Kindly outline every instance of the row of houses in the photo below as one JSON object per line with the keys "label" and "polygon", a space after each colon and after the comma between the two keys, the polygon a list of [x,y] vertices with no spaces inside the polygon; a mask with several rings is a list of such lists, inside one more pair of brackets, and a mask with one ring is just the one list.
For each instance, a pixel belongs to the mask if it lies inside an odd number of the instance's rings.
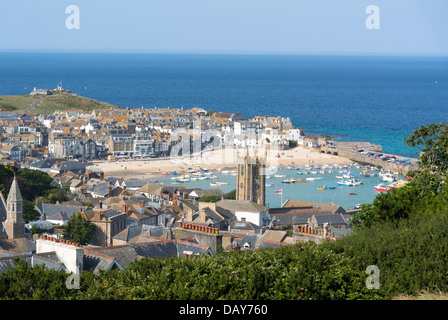
{"label": "row of houses", "polygon": [[107,110],[81,111],[57,111],[50,115],[28,113],[0,112],[0,158],[21,162],[28,157],[39,158],[74,158],[83,160],[104,159],[109,155],[117,157],[135,157],[168,156],[174,145],[187,142],[191,146],[186,152],[192,151],[194,145],[198,145],[202,149],[210,145],[214,147],[235,146],[256,148],[268,143],[284,148],[288,147],[290,141],[303,142],[303,136],[300,128],[293,127],[288,117],[257,116],[250,119],[239,113],[211,112],[198,107],[187,110],[181,108],[155,108],[149,109],[145,108],[133,109],[112,108]]}

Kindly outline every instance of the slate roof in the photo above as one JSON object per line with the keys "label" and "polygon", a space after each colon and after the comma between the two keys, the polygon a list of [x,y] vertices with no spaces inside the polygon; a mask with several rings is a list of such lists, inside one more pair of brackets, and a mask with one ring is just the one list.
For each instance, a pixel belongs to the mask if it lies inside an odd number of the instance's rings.
{"label": "slate roof", "polygon": [[177,256],[177,247],[175,241],[167,240],[169,241],[162,241],[150,243],[144,243],[135,245],[134,248],[136,252],[139,256],[145,257],[149,257],[154,258],[154,257],[167,258]]}
{"label": "slate roof", "polygon": [[29,166],[33,167],[38,168],[42,170],[51,169],[52,166],[58,162],[64,161],[64,159],[60,158],[53,158],[51,159],[36,160]]}
{"label": "slate roof", "polygon": [[297,208],[304,207],[320,208],[323,211],[328,211],[332,213],[345,213],[345,211],[340,205],[332,204],[315,203],[311,202],[305,202],[301,201],[291,200],[288,199],[282,206],[282,208],[295,207]]}
{"label": "slate roof", "polygon": [[[193,222],[196,224],[204,224],[208,226],[209,224],[214,225],[221,222],[225,220],[223,216],[222,216],[217,212],[208,207],[205,207],[198,211],[193,214]],[[201,217],[201,211],[204,210],[205,212],[206,217],[205,218],[205,222],[201,223],[200,221]]]}
{"label": "slate roof", "polygon": [[53,167],[53,168],[57,168],[59,171],[64,172],[70,171],[76,174],[78,174],[80,171],[83,175],[86,171],[86,167],[83,163],[76,161],[64,161],[54,166]]}
{"label": "slate roof", "polygon": [[224,193],[221,189],[217,188],[218,189],[207,189],[203,190],[201,189],[195,190],[190,193],[189,194],[190,197],[200,197],[204,195],[214,195],[219,196],[224,195]]}
{"label": "slate roof", "polygon": [[88,255],[85,259],[87,263],[86,267],[94,270],[106,267],[109,268],[115,262],[121,268],[126,268],[135,260],[143,257],[154,258],[158,257],[162,258],[166,258],[178,256],[182,256],[185,254],[194,254],[211,253],[210,248],[202,245],[180,240],[160,240],[158,241],[127,245],[106,247],[90,248],[86,248],[84,252]]}
{"label": "slate roof", "polygon": [[132,179],[128,180],[125,180],[122,185],[124,184],[128,189],[137,189],[142,187],[147,184],[146,181],[137,179]]}
{"label": "slate roof", "polygon": [[313,215],[316,220],[318,226],[320,226],[324,224],[324,223],[328,223],[330,226],[333,225],[345,225],[347,224],[345,220],[341,214],[317,214]]}
{"label": "slate roof", "polygon": [[116,258],[105,255],[97,253],[93,253],[87,250],[84,250],[83,265],[83,270],[87,270],[91,271],[96,274],[101,270],[107,270],[111,269],[115,267],[121,269],[123,268],[117,263]]}
{"label": "slate roof", "polygon": [[3,224],[4,220],[5,222],[7,217],[6,203],[2,194],[0,192],[0,238],[7,236],[6,230]]}
{"label": "slate roof", "polygon": [[260,239],[263,241],[268,241],[281,242],[286,238],[287,234],[287,232],[286,231],[276,230],[266,230]]}
{"label": "slate roof", "polygon": [[241,238],[237,238],[236,237],[235,242],[237,242],[242,249],[246,243],[250,246],[249,247],[248,249],[256,249],[256,246],[260,237],[260,235],[256,234],[246,234]]}
{"label": "slate roof", "polygon": [[43,265],[48,269],[58,271],[62,270],[66,271],[67,270],[64,264],[59,260],[54,252],[48,252],[50,253],[28,254],[19,254],[1,257],[0,255],[0,274],[6,271],[11,268],[15,267],[15,259],[19,258],[26,261],[30,266]]}
{"label": "slate roof", "polygon": [[14,239],[0,239],[0,248],[4,250],[6,250],[10,252],[21,253],[34,253],[36,250],[36,246],[34,242],[25,238],[18,238]]}
{"label": "slate roof", "polygon": [[269,208],[269,218],[272,220],[277,220],[274,222],[278,225],[293,225],[291,224],[302,225],[307,224],[309,218],[316,214],[333,214],[329,211],[324,211],[320,208],[314,208],[311,206],[306,207],[301,207],[279,208]]}
{"label": "slate roof", "polygon": [[259,243],[258,248],[275,247],[283,246],[286,244],[279,242],[271,241],[267,240],[263,240]]}
{"label": "slate roof", "polygon": [[251,212],[258,213],[268,209],[268,207],[263,206],[259,204],[252,202],[248,200],[232,200],[224,199],[217,202],[216,201],[216,206],[234,212],[238,211]]}
{"label": "slate roof", "polygon": [[230,225],[230,229],[233,231],[249,231],[255,233],[260,233],[261,231],[261,227],[248,221],[233,221]]}
{"label": "slate roof", "polygon": [[[54,204],[50,204],[42,203],[44,204],[40,204],[35,207],[41,214],[41,215],[45,215],[45,217],[52,217],[57,220],[63,217],[68,219],[74,214],[75,214],[80,211],[85,211],[88,207],[72,205]],[[59,217],[58,215],[59,212]]]}

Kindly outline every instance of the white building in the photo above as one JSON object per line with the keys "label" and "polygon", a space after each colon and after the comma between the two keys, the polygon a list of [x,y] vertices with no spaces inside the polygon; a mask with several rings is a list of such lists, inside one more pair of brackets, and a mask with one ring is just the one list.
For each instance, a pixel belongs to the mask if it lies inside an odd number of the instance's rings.
{"label": "white building", "polygon": [[291,141],[299,141],[300,137],[301,137],[301,133],[300,129],[289,129],[288,132],[288,139]]}
{"label": "white building", "polygon": [[237,220],[250,222],[261,227],[269,225],[270,220],[269,217],[269,208],[247,200],[221,200],[216,203],[216,206],[230,211],[235,214]]}

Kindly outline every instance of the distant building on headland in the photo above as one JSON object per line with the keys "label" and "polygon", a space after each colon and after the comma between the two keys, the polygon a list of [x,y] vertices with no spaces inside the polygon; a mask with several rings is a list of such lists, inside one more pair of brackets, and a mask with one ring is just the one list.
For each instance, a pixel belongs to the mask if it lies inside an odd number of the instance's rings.
{"label": "distant building on headland", "polygon": [[63,88],[62,86],[62,82],[60,82],[57,86],[57,88],[51,90],[49,89],[43,89],[35,87],[34,88],[30,95],[34,96],[37,95],[46,96],[51,95],[54,93],[71,93],[71,91]]}
{"label": "distant building on headland", "polygon": [[35,87],[34,87],[33,91],[29,94],[33,96],[37,95],[41,95],[44,96],[50,95],[52,94],[50,90],[48,89],[39,89]]}

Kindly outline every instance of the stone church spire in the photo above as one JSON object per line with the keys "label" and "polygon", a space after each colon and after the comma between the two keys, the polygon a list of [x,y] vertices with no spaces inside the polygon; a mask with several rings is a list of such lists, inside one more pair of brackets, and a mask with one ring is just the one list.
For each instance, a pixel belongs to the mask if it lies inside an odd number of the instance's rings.
{"label": "stone church spire", "polygon": [[7,218],[4,224],[8,238],[9,239],[19,238],[23,238],[25,233],[25,229],[23,217],[23,200],[15,175],[14,179],[11,185],[7,200],[6,199],[7,209]]}
{"label": "stone church spire", "polygon": [[11,185],[7,200],[7,202],[12,201],[23,201],[21,194],[16,177],[15,175],[14,178],[14,179]]}

